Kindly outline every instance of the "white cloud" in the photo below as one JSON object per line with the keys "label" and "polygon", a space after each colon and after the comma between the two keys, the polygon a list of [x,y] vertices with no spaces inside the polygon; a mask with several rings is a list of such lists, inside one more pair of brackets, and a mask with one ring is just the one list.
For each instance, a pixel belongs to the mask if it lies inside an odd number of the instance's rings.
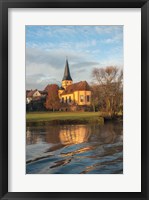
{"label": "white cloud", "polygon": [[[71,75],[74,81],[74,82],[84,80],[90,81],[91,72],[94,67],[98,67],[110,65],[122,65],[123,61],[122,38],[123,38],[122,31],[122,26],[81,26],[81,28],[77,26],[42,26],[36,27],[32,26],[27,28],[26,47],[26,83],[27,89],[43,89],[47,84],[52,82],[59,83],[61,82],[63,76],[66,56],[68,57],[70,67]],[[116,44],[115,46],[112,44]]]}
{"label": "white cloud", "polygon": [[95,26],[95,29],[96,33],[101,34],[106,34],[117,33],[122,31],[122,26],[121,25],[119,26]]}
{"label": "white cloud", "polygon": [[122,42],[123,36],[120,32],[119,34],[117,34],[112,37],[102,40],[103,43],[108,43],[106,44],[113,43],[117,43]]}

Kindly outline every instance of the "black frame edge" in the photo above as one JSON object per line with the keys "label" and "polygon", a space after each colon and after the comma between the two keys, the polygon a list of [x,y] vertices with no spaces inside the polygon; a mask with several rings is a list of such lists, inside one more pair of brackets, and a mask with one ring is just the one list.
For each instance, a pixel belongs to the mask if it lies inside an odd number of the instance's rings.
{"label": "black frame edge", "polygon": [[1,144],[1,153],[0,157],[1,167],[0,169],[1,173],[1,191],[0,195],[3,195],[7,193],[8,191],[8,16],[6,7],[3,6],[3,2],[0,2],[1,8],[1,38],[1,53],[1,57],[0,80],[0,87],[1,97],[0,108],[1,112],[0,119],[0,124],[1,132],[0,136]]}
{"label": "black frame edge", "polygon": [[98,8],[100,3],[100,8],[140,8],[149,0],[1,0],[6,7],[11,8]]}
{"label": "black frame edge", "polygon": [[147,155],[149,155],[147,151],[147,141],[148,143],[147,136],[147,114],[148,116],[147,107],[147,93],[148,95],[147,89],[148,85],[148,81],[147,77],[149,77],[147,72],[148,68],[148,50],[147,41],[144,40],[144,38],[148,39],[147,35],[148,21],[147,19],[148,15],[148,1],[141,9],[142,13],[141,11],[141,176],[141,190],[144,197],[147,197],[147,181],[146,177],[147,167]]}
{"label": "black frame edge", "polygon": [[[2,2],[0,2],[0,28],[1,26],[0,31],[0,95],[2,95]],[[2,125],[1,127],[2,123],[2,112],[0,112],[0,134],[1,132],[0,137],[0,152],[2,152]],[[2,186],[3,182],[1,178],[0,179],[0,197],[3,195],[3,191]],[[1,177],[2,177],[2,166],[0,164],[0,177]],[[0,97],[0,110],[2,110],[2,100]],[[2,163],[2,154],[0,157],[0,163]]]}
{"label": "black frame edge", "polygon": [[[147,109],[146,110],[147,114],[146,118],[147,116],[146,121],[146,137],[147,141],[146,144],[147,148],[146,151],[147,149],[146,153],[147,151],[146,155],[147,153],[146,158],[146,171],[148,172],[147,174],[147,178],[146,176],[147,180],[146,182],[148,189],[149,187],[149,171],[148,173],[149,165],[149,145],[147,144],[149,141],[149,122],[148,124],[149,120],[149,103],[145,104],[147,105]],[[147,46],[147,78],[146,76],[147,80],[147,87],[146,91],[147,95],[146,99],[148,103],[149,101],[149,0],[147,3],[147,35],[148,35],[146,44]],[[149,191],[147,188],[147,197],[149,200]]]}
{"label": "black frame edge", "polygon": [[[0,52],[0,92],[1,96],[0,101],[0,110],[3,112],[0,112],[0,199],[27,199],[29,200],[34,198],[41,199],[46,199],[48,198],[57,200],[59,199],[64,200],[62,199],[68,198],[74,200],[79,198],[83,200],[87,198],[99,198],[99,196],[93,197],[92,193],[88,194],[84,196],[84,193],[43,193],[39,192],[38,194],[33,192],[29,193],[14,193],[8,192],[8,127],[8,64],[8,8],[14,7],[19,8],[29,8],[38,7],[44,8],[47,6],[54,7],[90,7],[91,4],[94,4],[95,8],[99,4],[103,7],[117,7],[115,8],[124,7],[132,8],[134,7],[138,8],[141,7],[141,36],[142,34],[141,41],[141,64],[142,68],[141,83],[141,94],[142,92],[141,101],[142,101],[141,105],[143,105],[141,113],[142,117],[141,122],[142,126],[141,130],[142,136],[141,147],[142,145],[142,153],[141,153],[143,165],[142,166],[142,176],[143,180],[142,185],[142,192],[137,194],[135,193],[123,193],[123,195],[120,193],[108,193],[108,195],[100,192],[100,199],[109,199],[122,198],[123,200],[128,199],[135,198],[135,200],[144,200],[149,198],[149,193],[147,189],[149,178],[149,173],[146,172],[149,166],[149,148],[147,144],[149,140],[149,136],[147,134],[149,130],[148,124],[149,116],[149,107],[147,103],[149,99],[149,69],[146,67],[149,67],[149,60],[148,56],[149,44],[149,40],[147,36],[147,32],[149,35],[149,2],[146,0],[141,1],[137,0],[124,1],[118,0],[113,0],[107,5],[108,0],[102,1],[102,3],[100,4],[100,0],[88,1],[87,6],[83,6],[85,1],[85,0],[80,2],[72,0],[69,2],[66,0],[64,4],[58,0],[52,3],[48,0],[43,0],[43,2],[40,0],[0,0]],[[35,7],[35,2],[38,2],[36,6]],[[144,39],[146,37],[147,41]]]}

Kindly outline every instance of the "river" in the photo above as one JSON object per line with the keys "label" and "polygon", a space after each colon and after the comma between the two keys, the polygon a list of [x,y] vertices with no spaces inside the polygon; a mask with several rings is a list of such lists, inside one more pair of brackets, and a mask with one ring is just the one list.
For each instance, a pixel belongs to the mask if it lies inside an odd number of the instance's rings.
{"label": "river", "polygon": [[29,174],[123,174],[123,124],[120,122],[111,122],[105,124],[101,126],[93,124],[81,125],[83,124],[77,125],[46,126],[40,127],[36,126],[31,126],[26,128],[26,173]]}

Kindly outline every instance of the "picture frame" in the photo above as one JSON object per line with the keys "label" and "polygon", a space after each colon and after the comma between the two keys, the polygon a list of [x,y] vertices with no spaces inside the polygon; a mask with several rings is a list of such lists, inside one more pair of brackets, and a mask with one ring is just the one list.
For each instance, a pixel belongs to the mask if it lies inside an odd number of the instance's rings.
{"label": "picture frame", "polygon": [[[0,0],[0,11],[1,15],[0,20],[0,32],[1,43],[0,66],[0,91],[1,95],[0,102],[0,164],[0,198],[3,199],[50,199],[57,198],[66,199],[64,198],[73,199],[95,198],[102,199],[110,199],[114,198],[123,199],[129,199],[133,198],[138,199],[148,199],[149,197],[148,189],[149,173],[148,174],[149,152],[148,143],[149,141],[147,133],[148,133],[148,122],[147,124],[149,110],[148,103],[148,98],[149,94],[148,90],[149,80],[149,69],[148,71],[149,64],[148,55],[149,41],[148,37],[149,21],[149,2],[146,0],[97,0],[93,1],[89,0],[82,0],[78,1],[72,0],[67,1],[61,0],[63,1],[57,0],[58,1],[50,0]],[[8,75],[9,70],[8,65],[8,8],[141,8],[141,134],[141,186],[142,184],[141,192],[97,192],[93,193],[89,192],[88,193],[82,192],[57,192],[59,193],[51,192],[37,192],[39,193],[31,192],[9,192],[8,189],[8,137],[9,123],[10,123],[8,114],[9,110],[8,101],[9,96],[8,91],[8,84],[9,80]]]}

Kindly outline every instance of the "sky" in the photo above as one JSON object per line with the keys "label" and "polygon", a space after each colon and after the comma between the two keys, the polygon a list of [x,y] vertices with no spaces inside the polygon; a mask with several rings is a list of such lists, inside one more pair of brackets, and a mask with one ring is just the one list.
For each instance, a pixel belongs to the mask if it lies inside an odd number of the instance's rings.
{"label": "sky", "polygon": [[68,58],[69,66],[72,79],[74,83],[77,82],[86,80],[89,83],[93,82],[92,73],[93,68],[99,68],[109,66],[115,66],[123,68],[123,26],[30,26],[26,25],[26,89],[38,89],[42,90],[49,84],[55,83],[60,85],[63,77],[66,58]]}

